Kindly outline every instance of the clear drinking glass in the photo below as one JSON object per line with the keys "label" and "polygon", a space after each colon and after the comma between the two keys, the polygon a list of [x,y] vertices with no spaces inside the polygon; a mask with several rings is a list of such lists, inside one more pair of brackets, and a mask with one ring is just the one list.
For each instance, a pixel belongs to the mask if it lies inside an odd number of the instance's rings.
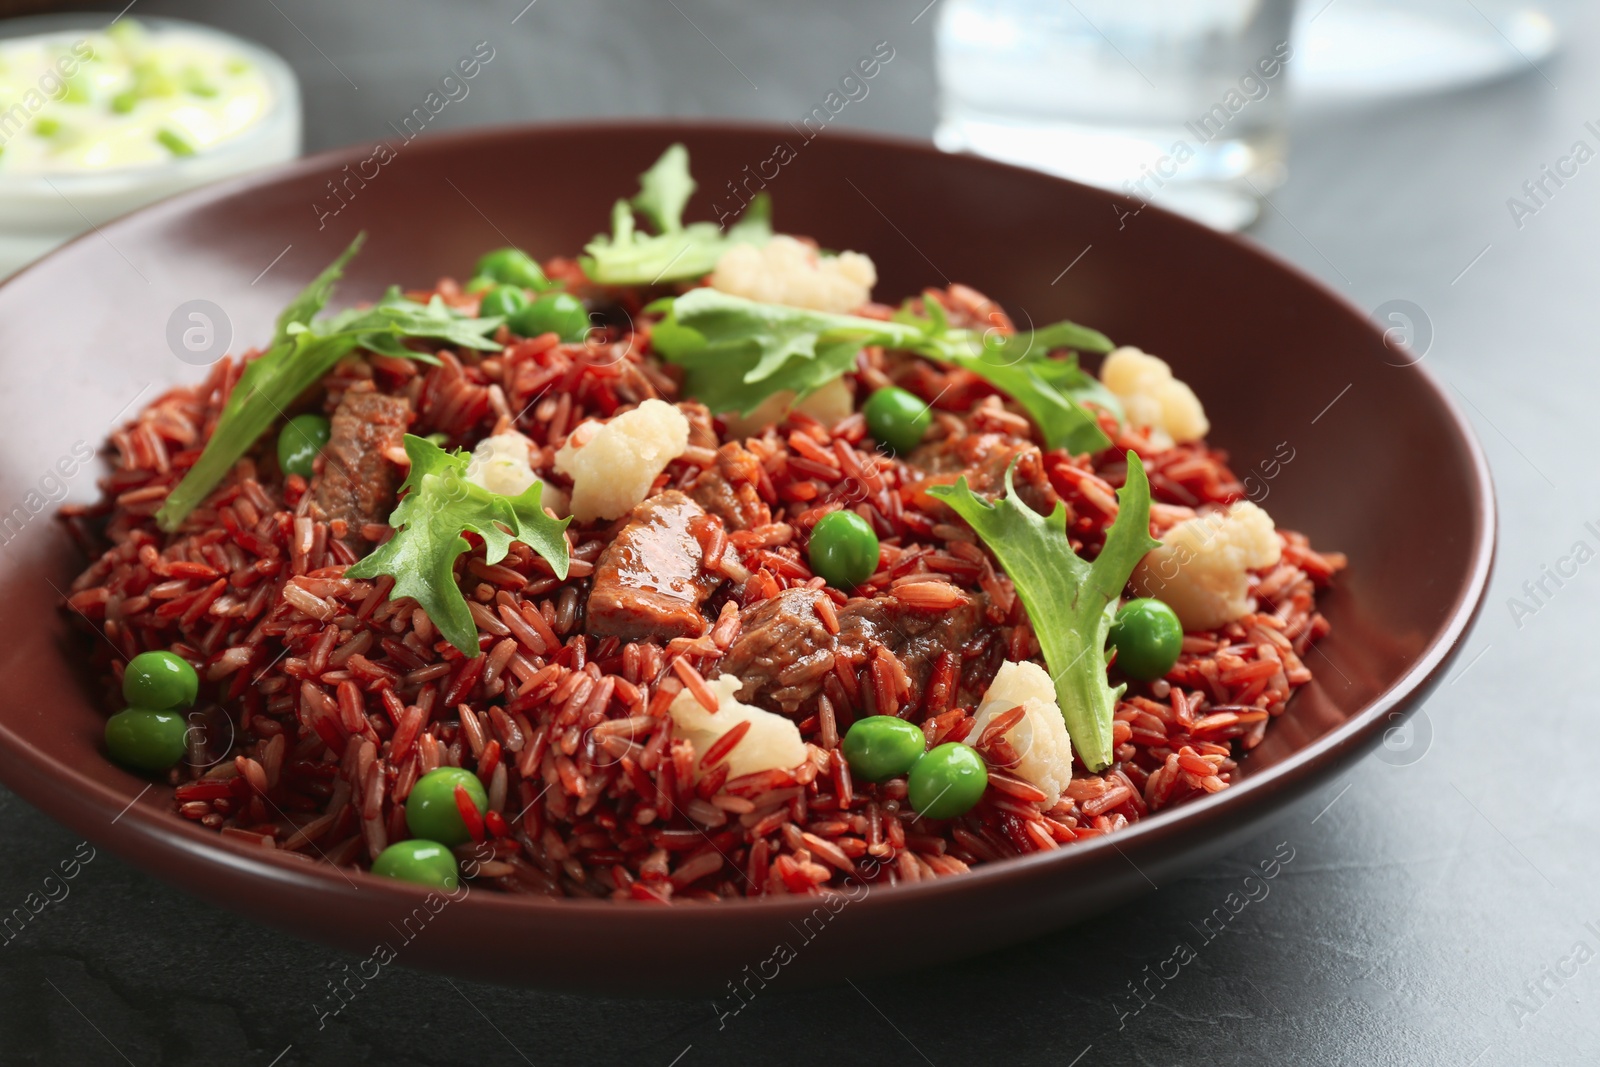
{"label": "clear drinking glass", "polygon": [[965,150],[1117,190],[1128,197],[1130,213],[1151,202],[1188,214],[1220,229],[1241,229],[1259,214],[1258,198],[1283,180],[1285,85],[1295,52],[1289,36],[1295,0],[942,0],[937,31],[936,56],[941,92],[941,119],[934,139],[945,150]]}
{"label": "clear drinking glass", "polygon": [[1313,103],[1365,102],[1375,98],[1446,90],[1503,76],[1534,75],[1551,81],[1544,64],[1559,44],[1559,6],[1550,2],[1530,3],[1517,0],[1318,0],[1306,0],[1294,36],[1301,50],[1296,72],[1296,93]]}

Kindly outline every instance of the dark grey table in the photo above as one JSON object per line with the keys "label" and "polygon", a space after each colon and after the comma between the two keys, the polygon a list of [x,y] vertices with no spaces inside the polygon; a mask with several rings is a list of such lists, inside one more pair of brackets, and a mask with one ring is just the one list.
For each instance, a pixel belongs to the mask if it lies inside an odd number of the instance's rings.
{"label": "dark grey table", "polygon": [[[1358,767],[1232,855],[1080,928],[940,970],[801,994],[764,994],[721,1027],[709,1002],[619,1001],[507,990],[390,968],[340,1014],[320,1023],[317,1004],[351,958],[247,924],[101,854],[16,939],[0,941],[0,1060],[7,1064],[612,1063],[699,1065],[744,1062],[1111,1064],[1281,1063],[1493,1065],[1600,1062],[1600,777],[1595,774],[1595,630],[1600,567],[1563,563],[1579,541],[1600,549],[1600,502],[1592,459],[1596,340],[1594,243],[1600,221],[1600,162],[1589,162],[1517,224],[1506,201],[1581,140],[1599,148],[1600,11],[1573,26],[1566,55],[1503,83],[1365,110],[1295,114],[1291,181],[1277,193],[1256,237],[1366,307],[1410,300],[1432,344],[1426,358],[1471,413],[1492,460],[1505,522],[1491,602],[1451,676],[1416,719],[1416,734]],[[724,115],[795,121],[876,41],[891,41],[896,57],[841,123],[925,137],[933,126],[932,17],[915,18],[927,0],[760,5],[729,0],[638,3],[502,0],[492,3],[140,0],[136,12],[201,18],[265,42],[292,60],[304,81],[310,150],[385,135],[477,41],[490,41],[497,58],[433,127],[600,115]],[[41,813],[0,790],[0,911],[20,903],[77,844]],[[1204,925],[1262,860],[1292,852],[1267,893],[1209,931]],[[1577,569],[1530,598],[1523,583]],[[1179,969],[1169,962],[1181,942],[1196,955]]]}

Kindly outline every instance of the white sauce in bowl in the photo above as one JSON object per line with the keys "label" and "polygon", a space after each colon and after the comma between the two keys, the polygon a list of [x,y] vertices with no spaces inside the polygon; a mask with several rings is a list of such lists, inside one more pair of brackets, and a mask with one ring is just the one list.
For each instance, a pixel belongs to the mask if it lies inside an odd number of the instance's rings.
{"label": "white sauce in bowl", "polygon": [[217,38],[178,27],[147,29],[128,18],[101,32],[55,32],[0,41],[0,176],[97,172],[151,165],[201,154],[255,127],[273,107],[273,87],[262,68],[241,50],[229,48]]}

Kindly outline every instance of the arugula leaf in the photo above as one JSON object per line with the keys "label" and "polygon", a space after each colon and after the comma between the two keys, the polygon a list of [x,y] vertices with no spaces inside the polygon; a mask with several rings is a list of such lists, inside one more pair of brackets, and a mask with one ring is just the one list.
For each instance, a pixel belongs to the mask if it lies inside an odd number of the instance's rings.
{"label": "arugula leaf", "polygon": [[[895,313],[895,321],[920,327],[928,336],[927,347],[917,350],[926,357],[961,367],[981,377],[1021,406],[1038,426],[1048,449],[1064,448],[1072,454],[1097,453],[1111,446],[1110,439],[1099,426],[1098,419],[1079,404],[1079,399],[1101,400],[1098,382],[1077,367],[1075,358],[1069,363],[1049,358],[1052,349],[1080,344],[1092,351],[1109,351],[1113,346],[1106,336],[1066,320],[1035,330],[1011,335],[951,328],[941,304],[930,297],[924,301],[924,315],[915,315],[908,304]],[[1121,419],[1121,404],[1111,409]]]}
{"label": "arugula leaf", "polygon": [[1047,358],[1050,349],[1071,339],[1109,348],[1110,342],[1094,331],[1065,322],[1027,334],[986,338],[971,330],[952,329],[937,302],[929,301],[927,318],[902,312],[889,322],[750,301],[709,288],[697,288],[677,298],[658,301],[648,309],[666,313],[651,335],[654,349],[666,359],[686,368],[685,390],[718,413],[734,411],[747,415],[775,393],[789,389],[800,399],[851,369],[861,348],[869,343],[906,351],[972,371],[1014,399],[1037,423],[1048,449],[1065,448],[1074,454],[1099,452],[1111,445],[1094,415],[1078,404],[1078,397],[1102,402],[1098,383],[1075,365]]}
{"label": "arugula leaf", "polygon": [[667,314],[652,332],[652,345],[657,353],[686,368],[685,390],[719,414],[734,410],[747,415],[773,394],[790,389],[800,399],[851,369],[863,344],[879,343],[886,327],[909,344],[918,332],[878,321],[773,304],[760,304],[704,286],[674,299],[659,301],[650,308]]}
{"label": "arugula leaf", "polygon": [[1097,418],[1069,395],[1051,384],[1032,363],[1009,364],[990,363],[986,349],[984,355],[975,356],[954,352],[942,357],[945,361],[971,371],[1016,401],[1040,428],[1047,449],[1065,448],[1071,454],[1098,453],[1111,445],[1110,438],[1100,429]]}
{"label": "arugula leaf", "polygon": [[1075,355],[1070,355],[1065,359],[1040,359],[1029,362],[1030,369],[1047,383],[1079,404],[1091,402],[1112,414],[1119,424],[1126,422],[1126,414],[1121,399],[1102,384],[1098,378],[1081,369]]}
{"label": "arugula leaf", "polygon": [[287,305],[278,317],[271,348],[288,341],[292,326],[307,326],[327,303],[337,282],[342,276],[344,268],[358,254],[366,239],[366,233],[360,231],[345,250]]}
{"label": "arugula leaf", "polygon": [[156,516],[159,526],[169,532],[175,531],[253,445],[300,395],[317,384],[343,357],[360,348],[402,358],[438,362],[431,354],[410,351],[399,342],[405,337],[421,337],[481,350],[498,350],[500,346],[487,338],[501,323],[499,318],[469,319],[459,316],[436,298],[425,306],[405,299],[394,289],[372,308],[348,310],[321,322],[311,321],[328,300],[342,269],[363,243],[364,233],[287,306],[279,318],[272,346],[245,367],[223,407],[216,426],[199,459],[169,495]]}
{"label": "arugula leaf", "polygon": [[[701,277],[713,270],[724,251],[736,244],[763,244],[772,237],[770,199],[763,193],[755,196],[738,221],[724,231],[717,223],[706,221],[683,225],[681,215],[696,186],[688,171],[688,153],[682,144],[674,144],[640,177],[641,189],[632,200],[618,200],[613,209],[611,235],[599,234],[586,247],[580,262],[589,279],[606,286],[652,285]],[[635,227],[635,209],[655,228],[655,235],[642,233]]]}
{"label": "arugula leaf", "polygon": [[991,343],[1012,351],[1020,350],[1023,354],[1020,358],[1043,358],[1056,349],[1070,349],[1101,354],[1109,353],[1115,346],[1106,335],[1096,330],[1065,320],[1035,330],[1022,332],[991,340]]}
{"label": "arugula leaf", "polygon": [[[1121,401],[1094,376],[1083,370],[1078,363],[1076,351],[1107,354],[1116,346],[1103,333],[1068,321],[1062,321],[1039,329],[1008,335],[985,335],[985,362],[1025,363],[1043,380],[1077,402],[1090,401],[1112,413],[1119,423],[1126,420]],[[1073,350],[1063,359],[1052,358],[1050,353],[1061,348]]]}
{"label": "arugula leaf", "polygon": [[1126,485],[1118,494],[1120,508],[1099,555],[1091,564],[1075,554],[1067,537],[1065,506],[1059,502],[1050,516],[1041,516],[1019,500],[1013,485],[1014,460],[1006,474],[1006,494],[992,505],[972,493],[964,476],[955,486],[935,486],[928,491],[959,513],[975,530],[1012,580],[1043,650],[1070,738],[1081,760],[1093,772],[1111,764],[1114,709],[1126,686],[1108,686],[1106,644],[1116,603],[1140,559],[1161,543],[1149,535],[1150,501],[1148,483],[1139,455],[1129,451]]}
{"label": "arugula leaf", "polygon": [[675,143],[669,147],[652,167],[640,176],[640,192],[632,199],[632,206],[651,221],[658,233],[674,232],[682,229],[682,213],[697,186],[689,171],[687,150],[683,144]]}
{"label": "arugula leaf", "polygon": [[363,309],[350,309],[331,318],[316,329],[320,337],[331,339],[336,335],[355,336],[359,342],[357,346],[379,354],[411,359],[438,366],[439,360],[432,353],[414,351],[401,344],[401,338],[424,338],[441,342],[454,347],[496,352],[502,346],[489,339],[504,319],[496,317],[470,318],[452,310],[435,294],[426,305],[404,298],[397,286],[392,286],[375,306]]}
{"label": "arugula leaf", "polygon": [[484,538],[486,563],[494,564],[504,558],[512,541],[521,541],[548,561],[559,580],[567,577],[570,559],[563,531],[571,520],[555,520],[544,513],[541,503],[543,484],[537,481],[516,498],[494,493],[465,479],[470,457],[466,452],[448,452],[425,438],[407,434],[403,442],[412,467],[401,489],[403,496],[388,519],[397,532],[385,543],[346,571],[348,577],[371,579],[387,573],[397,579],[390,597],[413,597],[446,639],[469,658],[478,656],[477,628],[454,574],[455,560],[471,546],[462,533],[469,530]]}

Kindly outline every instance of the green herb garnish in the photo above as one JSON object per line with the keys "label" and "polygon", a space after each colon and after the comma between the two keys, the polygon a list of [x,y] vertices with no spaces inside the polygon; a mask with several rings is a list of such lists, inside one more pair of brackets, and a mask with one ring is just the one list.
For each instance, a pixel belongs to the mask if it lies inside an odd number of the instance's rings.
{"label": "green herb garnish", "polygon": [[862,346],[872,344],[915,353],[929,359],[970,370],[1012,398],[1036,421],[1048,449],[1064,448],[1074,454],[1099,452],[1111,444],[1095,417],[1078,402],[1090,399],[1120,416],[1120,406],[1075,362],[1048,358],[1053,348],[1070,346],[1089,351],[1109,351],[1112,343],[1098,332],[1065,321],[1028,333],[986,336],[972,330],[951,328],[937,302],[927,301],[928,315],[915,316],[904,310],[891,322],[750,301],[709,288],[697,288],[679,297],[655,302],[650,309],[666,314],[652,332],[652,345],[660,355],[686,369],[685,391],[718,413],[748,414],[777,392],[791,391],[800,399],[853,368]]}
{"label": "green herb garnish", "polygon": [[895,321],[921,328],[928,339],[911,349],[931,359],[959,366],[973,373],[1013,399],[1036,423],[1048,449],[1062,448],[1073,454],[1100,452],[1112,444],[1094,415],[1081,405],[1084,400],[1094,401],[1121,419],[1121,405],[1099,382],[1080,368],[1075,358],[1057,361],[1048,357],[1053,349],[1065,348],[1108,353],[1114,346],[1104,334],[1065,320],[1033,331],[1010,334],[989,333],[981,335],[972,330],[951,328],[941,305],[931,297],[924,300],[924,316],[913,315],[908,306],[897,313]]}
{"label": "green herb garnish", "polygon": [[[756,196],[739,220],[725,231],[711,221],[682,224],[682,214],[696,186],[688,170],[688,152],[682,144],[673,144],[640,179],[640,191],[634,198],[615,202],[611,235],[599,234],[584,248],[587,255],[579,260],[588,277],[599,284],[620,286],[651,285],[701,277],[713,270],[724,251],[736,244],[763,244],[771,237],[770,202],[764,193]],[[636,210],[656,232],[646,235],[636,227]]]}
{"label": "green herb garnish", "polygon": [[1014,460],[1006,474],[1006,494],[992,505],[972,493],[964,476],[953,486],[932,486],[930,494],[944,501],[972,526],[1012,580],[1043,651],[1070,738],[1081,760],[1093,772],[1111,764],[1114,709],[1126,687],[1107,685],[1106,645],[1115,606],[1139,560],[1161,543],[1149,535],[1150,501],[1148,482],[1137,453],[1128,452],[1126,485],[1118,492],[1119,512],[1092,564],[1074,553],[1066,532],[1066,507],[1059,502],[1049,517],[1041,516],[1019,500],[1013,485]]}
{"label": "green herb garnish", "polygon": [[470,457],[466,452],[447,452],[425,438],[407,434],[403,442],[411,464],[401,499],[388,520],[397,531],[391,539],[346,571],[347,577],[371,579],[386,574],[397,579],[390,597],[413,597],[443,636],[468,658],[479,655],[477,627],[453,573],[456,559],[471,547],[462,532],[473,531],[485,541],[485,561],[492,565],[504,558],[512,541],[521,541],[549,562],[557,578],[565,580],[569,566],[568,547],[563,532],[571,519],[555,520],[544,512],[541,501],[543,483],[536,481],[522,495],[513,497],[494,493],[465,479]]}
{"label": "green herb garnish", "polygon": [[157,141],[176,157],[189,157],[195,155],[197,150],[191,141],[178,131],[168,128],[163,128],[158,130],[155,136]]}
{"label": "green herb garnish", "polygon": [[651,332],[653,350],[686,369],[684,392],[706,404],[714,412],[748,414],[777,392],[791,391],[800,399],[855,367],[855,357],[866,343],[882,343],[887,329],[897,341],[912,341],[919,331],[879,321],[747,300],[702,286],[674,299],[659,301],[648,309],[667,313]]}
{"label": "green herb garnish", "polygon": [[501,346],[486,338],[501,324],[499,319],[468,319],[457,315],[436,298],[426,306],[406,300],[392,288],[375,307],[347,311],[313,324],[312,319],[325,305],[344,268],[365,241],[362,234],[281,312],[270,348],[245,366],[226,403],[204,451],[156,514],[161,528],[173,532],[222,480],[239,460],[300,395],[317,384],[343,357],[358,349],[428,362],[435,360],[430,354],[413,352],[401,345],[402,338],[429,338],[460,347],[494,351]]}

